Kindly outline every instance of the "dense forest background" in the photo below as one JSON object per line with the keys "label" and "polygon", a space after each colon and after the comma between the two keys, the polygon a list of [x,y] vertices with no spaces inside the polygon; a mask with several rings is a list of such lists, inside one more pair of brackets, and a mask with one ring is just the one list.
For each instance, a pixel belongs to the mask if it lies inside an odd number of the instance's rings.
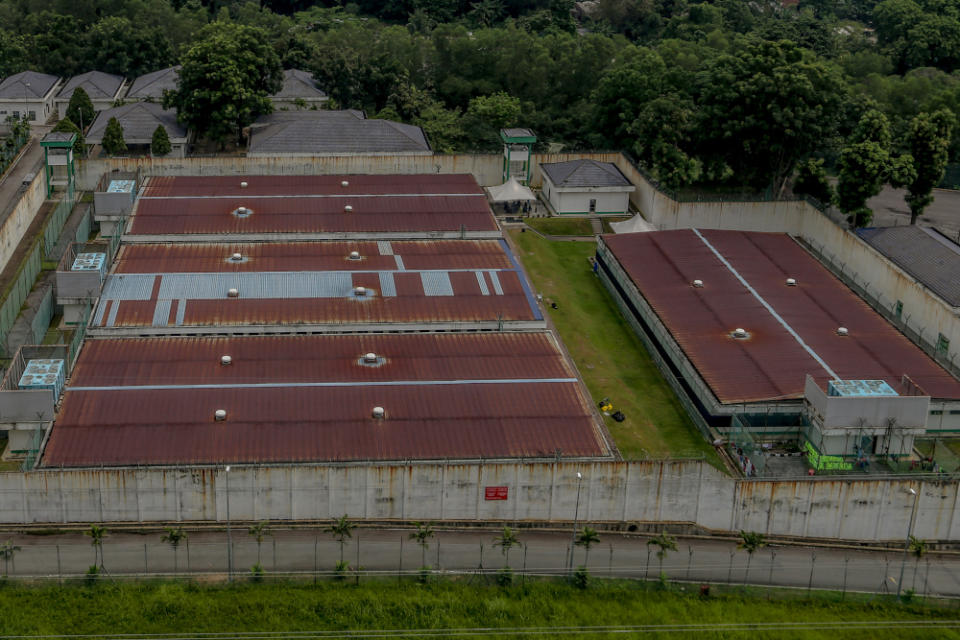
{"label": "dense forest background", "polygon": [[[370,117],[385,117],[421,125],[437,151],[496,149],[501,125],[534,128],[545,149],[627,149],[667,187],[738,185],[778,193],[796,184],[812,193],[823,188],[822,172],[872,171],[874,181],[908,184],[916,176],[906,161],[922,127],[948,136],[950,160],[960,160],[960,12],[960,0],[800,0],[798,4],[739,0],[602,0],[575,5],[571,0],[360,0],[344,3],[287,0],[0,0],[0,77],[26,68],[65,76],[94,69],[130,77],[177,63],[209,31],[208,22],[250,26],[284,66],[312,71],[336,108],[363,108]],[[856,210],[860,194],[847,192],[848,210]]]}

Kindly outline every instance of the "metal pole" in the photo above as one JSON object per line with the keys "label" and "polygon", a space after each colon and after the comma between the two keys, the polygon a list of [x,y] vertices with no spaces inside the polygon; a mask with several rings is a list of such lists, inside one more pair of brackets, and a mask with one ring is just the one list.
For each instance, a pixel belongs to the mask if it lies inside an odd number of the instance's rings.
{"label": "metal pole", "polygon": [[62,584],[62,574],[61,563],[60,546],[58,543],[56,546],[57,563],[58,571],[58,584]]}
{"label": "metal pole", "polygon": [[226,494],[226,516],[227,520],[228,556],[228,581],[232,581],[233,567],[233,561],[232,538],[230,518],[230,498],[229,477],[230,467],[228,464],[225,468]]}
{"label": "metal pole", "polygon": [[572,574],[574,565],[574,548],[576,540],[576,533],[578,517],[580,495],[582,479],[582,473],[577,472],[578,485],[577,486],[577,494],[575,510],[575,515],[573,525],[568,569],[569,567],[569,573]]}
{"label": "metal pole", "polygon": [[900,598],[902,589],[902,584],[904,575],[905,565],[907,558],[914,521],[914,518],[918,502],[919,494],[915,489],[909,487],[908,492],[914,496],[914,501],[908,525],[907,535],[905,542],[902,558],[901,569],[897,586],[897,597]]}

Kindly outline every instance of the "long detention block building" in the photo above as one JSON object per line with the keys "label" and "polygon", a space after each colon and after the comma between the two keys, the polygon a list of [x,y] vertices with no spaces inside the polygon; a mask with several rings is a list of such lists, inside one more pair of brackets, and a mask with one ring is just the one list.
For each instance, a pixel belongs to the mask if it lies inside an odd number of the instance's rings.
{"label": "long detention block building", "polygon": [[[77,292],[65,276],[57,293],[64,301],[91,301],[87,338],[75,363],[67,361],[64,391],[20,387],[18,375],[39,358],[21,357],[3,382],[0,410],[4,418],[43,434],[37,453],[38,469],[164,466],[195,466],[472,460],[613,460],[610,441],[574,368],[549,330],[523,271],[509,248],[475,179],[464,175],[349,176],[148,177],[128,211],[107,211],[100,222],[122,240],[109,267],[77,280]],[[86,245],[76,259],[95,264]],[[95,295],[88,290],[96,280],[103,286]]]}

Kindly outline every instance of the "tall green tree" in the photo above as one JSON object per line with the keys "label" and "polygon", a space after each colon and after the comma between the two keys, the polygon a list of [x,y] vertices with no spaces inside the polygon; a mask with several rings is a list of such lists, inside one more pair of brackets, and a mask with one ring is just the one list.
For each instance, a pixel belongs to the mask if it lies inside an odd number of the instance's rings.
{"label": "tall green tree", "polygon": [[837,188],[838,207],[849,216],[854,226],[863,226],[870,223],[872,212],[866,205],[866,201],[879,193],[883,186],[891,177],[894,167],[890,150],[891,142],[891,134],[889,122],[884,114],[874,109],[870,109],[863,114],[856,128],[841,152],[839,162],[839,178]]}
{"label": "tall green tree", "polygon": [[176,107],[178,120],[198,133],[222,144],[232,137],[241,143],[243,128],[252,123],[258,116],[272,112],[272,104],[268,96],[280,90],[282,83],[282,71],[278,56],[268,41],[266,32],[259,28],[218,21],[201,30],[198,41],[183,55],[177,91],[165,93],[163,103],[165,108]]}
{"label": "tall green tree", "polygon": [[754,553],[767,544],[764,535],[758,532],[740,531],[740,541],[737,546],[738,549],[746,551],[748,555],[747,567],[745,572],[744,583],[748,582],[751,561]]}
{"label": "tall green tree", "polygon": [[70,99],[66,113],[66,117],[79,126],[82,131],[92,123],[95,116],[95,111],[91,100],[84,88],[77,86]]}
{"label": "tall green tree", "polygon": [[656,546],[658,550],[656,554],[659,561],[659,574],[663,577],[663,561],[669,551],[678,551],[676,539],[664,530],[663,532],[647,541],[647,546]]}
{"label": "tall green tree", "polygon": [[946,167],[954,118],[954,114],[949,109],[942,109],[932,114],[921,113],[911,121],[907,141],[912,167],[912,179],[907,184],[907,193],[905,199],[910,208],[911,216],[911,224],[916,224],[917,219],[922,216],[925,209],[933,200],[932,189],[942,180]]}
{"label": "tall green tree", "polygon": [[828,205],[832,202],[835,196],[833,188],[828,179],[823,166],[823,159],[809,158],[799,165],[793,186],[794,193],[811,196],[823,204]]}
{"label": "tall green tree", "polygon": [[340,548],[340,565],[344,565],[344,551],[345,541],[352,537],[352,531],[357,525],[350,521],[346,513],[342,517],[334,519],[332,523],[324,531],[329,533],[338,541]]}
{"label": "tall green tree", "polygon": [[512,548],[521,544],[519,539],[515,532],[508,526],[504,526],[502,533],[494,541],[494,546],[499,546],[505,558],[505,564],[508,569],[509,567],[509,553]]}
{"label": "tall green tree", "polygon": [[583,566],[588,567],[589,551],[592,546],[600,541],[599,533],[594,529],[590,527],[584,527],[580,532],[576,534],[575,541],[575,545],[584,547],[585,551],[584,562]]}
{"label": "tall green tree", "polygon": [[171,65],[174,59],[172,42],[160,27],[147,25],[140,21],[135,22],[123,16],[106,16],[91,27],[87,33],[88,58],[90,67],[104,72],[129,77],[135,77]]}
{"label": "tall green tree", "polygon": [[122,126],[115,117],[111,117],[105,129],[101,145],[104,151],[109,155],[117,155],[122,153],[128,149],[124,139]]}
{"label": "tall green tree", "polygon": [[88,530],[83,533],[91,538],[91,544],[95,552],[95,561],[93,566],[103,569],[104,565],[103,554],[102,550],[104,538],[108,535],[107,529],[101,525],[91,524]]}
{"label": "tall green tree", "polygon": [[151,153],[155,156],[163,156],[168,154],[172,151],[172,146],[167,131],[162,125],[158,125],[153,133],[151,143]]}
{"label": "tall green tree", "polygon": [[[737,42],[735,53],[719,57],[704,74],[700,105],[700,137],[704,142],[704,152],[714,157],[721,167],[729,167],[737,180],[760,188],[769,186],[778,198],[799,161],[808,156],[834,135],[845,88],[838,68],[789,41],[774,42],[745,38]],[[714,173],[731,173],[722,169]]]}
{"label": "tall green tree", "polygon": [[76,133],[77,137],[74,143],[73,149],[74,153],[80,156],[84,156],[86,151],[84,135],[73,121],[69,117],[65,117],[58,122],[51,130],[55,132]]}
{"label": "tall green tree", "polygon": [[248,534],[255,539],[257,546],[257,552],[258,556],[256,565],[261,567],[261,555],[262,543],[265,536],[272,535],[268,522],[262,521],[252,525],[248,529]]}
{"label": "tall green tree", "polygon": [[432,522],[421,523],[423,522],[413,522],[416,530],[409,534],[409,539],[413,540],[421,547],[422,553],[422,568],[426,568],[426,553],[429,547],[429,541],[434,537],[435,533]]}

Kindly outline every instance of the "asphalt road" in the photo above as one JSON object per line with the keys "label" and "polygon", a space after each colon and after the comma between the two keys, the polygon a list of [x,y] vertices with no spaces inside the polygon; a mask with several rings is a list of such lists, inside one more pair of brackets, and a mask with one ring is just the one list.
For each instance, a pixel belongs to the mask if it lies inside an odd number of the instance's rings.
{"label": "asphalt road", "polygon": [[[911,556],[904,565],[902,553],[770,545],[757,551],[751,560],[746,552],[736,550],[735,541],[679,538],[677,552],[669,552],[662,564],[667,579],[717,583],[729,582],[874,592],[895,592],[902,564],[905,568],[903,586],[930,595],[960,596],[960,555],[929,554],[917,564]],[[500,548],[493,545],[496,531],[440,531],[425,550],[409,539],[410,530],[383,530],[357,529],[343,547],[344,557],[351,567],[359,566],[368,573],[391,576],[416,573],[424,563],[443,572],[464,573],[503,568],[506,560]],[[228,567],[226,532],[192,532],[175,554],[171,546],[160,541],[162,532],[144,534],[110,533],[103,543],[104,566],[111,576],[183,573],[224,576]],[[8,567],[11,577],[51,577],[83,574],[95,560],[90,538],[77,534],[49,536],[13,535],[10,541],[21,547]],[[322,530],[282,530],[264,538],[260,551],[260,562],[266,572],[302,573],[329,572],[340,558],[340,545]],[[588,566],[592,575],[656,579],[660,570],[655,548],[646,544],[647,538],[605,533],[589,552]],[[571,537],[567,534],[521,530],[518,537],[525,544],[510,551],[510,565],[518,572],[524,569],[532,574],[565,574]],[[232,528],[235,574],[247,574],[258,559],[257,544],[244,527]],[[585,549],[575,547],[575,564],[585,563]]]}
{"label": "asphalt road", "polygon": [[[960,233],[960,191],[937,189],[934,192],[934,201],[927,209],[924,216],[920,218],[919,223],[923,225],[934,226],[955,237]],[[892,188],[887,186],[879,195],[869,200],[866,204],[875,212],[872,225],[882,227],[909,224],[910,220],[909,208],[903,198],[906,190]]]}

